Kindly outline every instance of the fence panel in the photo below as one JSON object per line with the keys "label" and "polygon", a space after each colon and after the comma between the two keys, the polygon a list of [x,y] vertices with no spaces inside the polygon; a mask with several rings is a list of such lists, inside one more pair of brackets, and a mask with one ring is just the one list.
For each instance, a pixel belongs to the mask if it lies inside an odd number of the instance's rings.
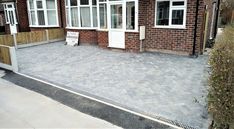
{"label": "fence panel", "polygon": [[40,42],[47,41],[46,35],[46,31],[32,31],[31,33],[30,31],[31,43]]}
{"label": "fence panel", "polygon": [[11,65],[10,55],[10,51],[8,47],[0,46],[0,62],[8,65]]}
{"label": "fence panel", "polygon": [[[17,46],[18,44],[20,48],[29,46],[38,45],[42,44],[57,41],[66,39],[65,38],[64,29],[51,29],[47,30],[34,31],[28,32],[21,32],[16,34],[16,40]],[[0,45],[13,46],[14,46],[14,39],[13,35],[1,35],[0,38]]]}
{"label": "fence panel", "polygon": [[50,29],[49,28],[48,33],[49,40],[64,39],[65,38],[64,29]]}
{"label": "fence panel", "polygon": [[0,45],[14,46],[14,42],[13,37],[12,35],[1,35],[0,38]]}
{"label": "fence panel", "polygon": [[31,42],[31,40],[30,33],[28,32],[20,32],[22,33],[17,33],[16,37],[17,41],[18,46],[19,45],[23,44],[27,44]]}
{"label": "fence panel", "polygon": [[4,45],[0,45],[0,67],[3,68],[14,71],[15,72],[19,71],[18,70],[18,66],[16,57],[15,48],[15,47],[6,46]]}

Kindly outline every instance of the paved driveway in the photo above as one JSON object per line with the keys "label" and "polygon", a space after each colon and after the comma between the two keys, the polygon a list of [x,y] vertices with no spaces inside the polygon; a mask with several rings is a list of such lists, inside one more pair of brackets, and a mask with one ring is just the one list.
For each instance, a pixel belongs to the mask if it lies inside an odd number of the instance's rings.
{"label": "paved driveway", "polygon": [[29,75],[53,82],[60,85],[69,87],[69,88],[79,92],[85,93],[99,98],[125,107],[157,118],[159,117],[174,121],[197,128],[207,128],[208,124],[208,115],[206,109],[206,104],[205,97],[207,93],[206,81],[207,77],[206,67],[207,61],[207,56],[201,56],[196,59],[180,56],[155,53],[142,53],[142,54],[118,52],[101,49],[95,46],[77,46],[79,47],[64,46],[62,42],[20,49],[17,52],[17,56],[20,69],[20,72]]}

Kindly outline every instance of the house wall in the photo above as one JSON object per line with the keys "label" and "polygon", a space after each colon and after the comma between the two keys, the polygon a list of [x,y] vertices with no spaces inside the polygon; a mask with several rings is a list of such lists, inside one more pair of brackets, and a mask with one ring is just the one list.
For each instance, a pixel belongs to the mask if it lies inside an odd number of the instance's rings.
{"label": "house wall", "polygon": [[[147,12],[148,13],[143,16],[146,16],[144,23],[140,24],[146,26],[146,38],[143,42],[145,50],[152,51],[159,51],[164,52],[162,51],[169,52],[177,52],[183,54],[192,54],[194,37],[194,30],[196,6],[196,1],[194,0],[188,0],[187,3],[186,27],[186,29],[155,28],[155,0],[144,0],[144,4],[146,4],[142,6],[148,5],[145,12]],[[203,18],[204,4],[202,0],[200,0],[199,12],[198,19],[197,33],[196,52],[199,53],[201,45],[200,46],[200,41]],[[139,18],[142,19],[144,18]]]}
{"label": "house wall", "polygon": [[[17,28],[18,32],[26,32],[30,31],[28,19],[27,8],[26,0],[17,0],[17,3],[15,3],[15,9],[18,25],[17,23]],[[5,32],[6,34],[10,34],[10,28],[9,24],[5,24]],[[4,17],[5,19],[5,16]]]}
{"label": "house wall", "polygon": [[[161,51],[177,53],[188,54],[192,54],[194,38],[195,19],[196,5],[196,0],[188,0],[187,9],[186,29],[165,29],[167,28],[161,29],[154,27],[155,17],[155,0],[139,0],[139,26],[146,26],[146,38],[143,42],[143,48],[148,51]],[[95,43],[104,48],[108,48],[108,31],[82,30],[74,30],[66,29],[72,31],[76,31],[80,32],[80,43]],[[199,9],[197,30],[196,49],[196,53],[200,53],[202,48],[202,40],[201,40],[203,33],[204,11],[205,4],[203,0],[200,0],[199,5]],[[125,35],[126,39],[125,40],[126,51],[130,51],[139,52],[140,48],[139,32],[126,32]],[[65,7],[64,0],[61,0],[63,4],[62,6],[63,26],[66,27],[65,11]]]}
{"label": "house wall", "polygon": [[26,0],[17,0],[16,6],[16,10],[17,14],[16,12],[18,19],[17,17],[18,21],[18,31],[23,32],[25,32],[30,31],[28,19],[27,7]]}

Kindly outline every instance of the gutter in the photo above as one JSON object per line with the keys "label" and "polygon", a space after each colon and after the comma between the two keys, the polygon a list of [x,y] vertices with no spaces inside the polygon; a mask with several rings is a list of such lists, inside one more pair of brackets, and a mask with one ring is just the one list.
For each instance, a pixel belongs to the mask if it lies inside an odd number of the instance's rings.
{"label": "gutter", "polygon": [[196,50],[197,35],[197,31],[198,19],[199,5],[199,0],[197,0],[196,5],[196,13],[195,17],[194,32],[193,47],[192,53],[191,57],[196,58],[198,57],[198,53],[197,55]]}
{"label": "gutter", "polygon": [[214,39],[215,39],[217,35],[218,23],[219,16],[220,6],[220,2],[221,4],[220,0],[216,0],[218,1],[217,4],[216,16],[215,25],[214,35]]}
{"label": "gutter", "polygon": [[60,8],[60,16],[61,24],[61,28],[63,28],[63,13],[62,4],[61,0],[59,0]]}

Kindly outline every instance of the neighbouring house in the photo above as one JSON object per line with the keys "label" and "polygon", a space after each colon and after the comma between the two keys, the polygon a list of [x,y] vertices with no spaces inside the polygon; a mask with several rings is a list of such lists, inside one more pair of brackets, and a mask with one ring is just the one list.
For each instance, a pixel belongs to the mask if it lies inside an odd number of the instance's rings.
{"label": "neighbouring house", "polygon": [[29,31],[29,26],[28,22],[27,9],[26,1],[24,0],[1,0],[0,2],[1,6],[3,6],[5,23],[5,32],[6,34],[10,33],[10,29],[12,28],[17,29],[18,32],[22,32]]}
{"label": "neighbouring house", "polygon": [[4,34],[5,32],[5,24],[4,13],[4,9],[2,5],[0,3],[0,34]]}
{"label": "neighbouring house", "polygon": [[[205,42],[209,39],[215,38],[216,32],[216,27],[219,9],[219,0],[26,0],[17,0],[17,7],[18,25],[21,26],[20,20],[22,15],[27,21],[23,20],[29,25],[22,23],[25,28],[29,28],[29,30],[36,30],[54,28],[65,28],[66,31],[77,31],[80,35],[80,43],[96,44],[101,47],[106,48],[114,48],[137,52],[141,50],[150,51],[158,51],[170,53],[193,54],[191,55],[201,54],[203,51]],[[145,39],[140,40],[140,28],[145,28]],[[21,11],[25,12],[20,15]]]}

